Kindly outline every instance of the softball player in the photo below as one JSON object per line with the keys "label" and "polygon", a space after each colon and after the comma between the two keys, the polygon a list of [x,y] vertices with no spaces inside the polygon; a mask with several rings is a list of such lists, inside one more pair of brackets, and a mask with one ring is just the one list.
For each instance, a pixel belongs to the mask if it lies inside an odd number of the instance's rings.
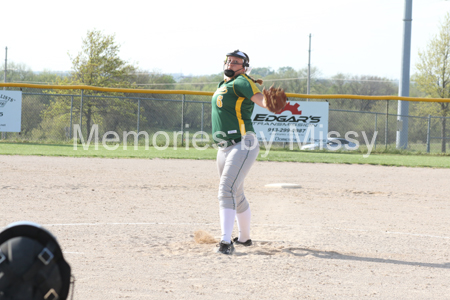
{"label": "softball player", "polygon": [[[252,244],[250,237],[250,225],[251,213],[249,204],[244,194],[244,181],[259,153],[259,144],[252,125],[251,117],[255,103],[265,108],[264,97],[256,85],[254,80],[246,74],[249,64],[249,56],[243,52],[237,50],[228,54],[224,64],[224,79],[219,85],[212,99],[212,123],[213,137],[218,146],[217,163],[220,179],[218,196],[220,221],[222,237],[216,252],[226,254],[233,254],[234,248],[233,243],[248,246]],[[232,241],[231,239],[235,218],[237,218],[239,236]],[[262,85],[262,80],[257,82]]]}

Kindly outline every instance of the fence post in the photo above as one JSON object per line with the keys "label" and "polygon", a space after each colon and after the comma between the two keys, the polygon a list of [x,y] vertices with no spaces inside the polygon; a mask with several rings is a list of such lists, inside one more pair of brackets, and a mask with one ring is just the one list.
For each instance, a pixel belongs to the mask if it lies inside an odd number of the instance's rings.
{"label": "fence post", "polygon": [[203,129],[204,125],[204,103],[202,103],[202,108],[201,121],[201,125],[202,137],[202,142],[204,137],[203,136],[204,127]]}
{"label": "fence post", "polygon": [[431,132],[430,129],[431,119],[431,115],[428,115],[428,119],[427,132],[427,153],[430,153],[430,139],[431,141],[430,132]]}
{"label": "fence post", "polygon": [[184,108],[185,100],[185,96],[183,93],[182,97],[182,101],[181,118],[181,129],[182,135],[181,142],[181,146],[184,146]]}
{"label": "fence post", "polygon": [[[375,116],[375,124],[374,135],[377,131],[377,119],[378,113],[376,113]],[[376,149],[376,138],[374,144],[374,149]]]}
{"label": "fence post", "polygon": [[388,114],[389,104],[389,100],[386,100],[386,112],[385,129],[385,149],[387,149],[388,139]]}
{"label": "fence post", "polygon": [[140,125],[140,106],[141,102],[139,98],[138,100],[138,104],[137,119],[137,133],[139,133]]}
{"label": "fence post", "polygon": [[80,125],[79,123],[80,129],[80,133],[82,136],[82,120],[83,104],[83,90],[81,90],[81,94],[80,109],[80,123],[79,121]]}
{"label": "fence post", "polygon": [[70,119],[69,134],[69,141],[72,137],[72,133],[73,119],[73,94],[71,97],[70,115]]}

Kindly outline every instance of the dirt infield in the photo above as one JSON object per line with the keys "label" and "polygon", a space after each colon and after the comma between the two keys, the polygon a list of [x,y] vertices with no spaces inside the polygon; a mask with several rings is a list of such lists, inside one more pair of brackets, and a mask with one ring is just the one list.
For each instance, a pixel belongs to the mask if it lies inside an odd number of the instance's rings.
{"label": "dirt infield", "polygon": [[[444,169],[266,162],[256,162],[246,181],[246,193],[252,208],[252,238],[257,242],[251,248],[236,247],[237,254],[231,257],[213,253],[214,244],[199,244],[194,241],[194,231],[203,230],[215,237],[219,236],[217,191],[218,175],[214,161],[74,158],[54,157],[0,156],[0,183],[1,227],[18,220],[33,221],[42,224],[57,236],[76,279],[74,299],[364,299],[450,299],[450,169]],[[300,189],[268,189],[263,186],[271,183],[294,183],[302,185]]]}

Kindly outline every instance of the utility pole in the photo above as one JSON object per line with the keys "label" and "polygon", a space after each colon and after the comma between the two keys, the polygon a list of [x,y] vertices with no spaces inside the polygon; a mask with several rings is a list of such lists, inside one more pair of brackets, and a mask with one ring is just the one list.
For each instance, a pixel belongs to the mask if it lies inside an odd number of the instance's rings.
{"label": "utility pole", "polygon": [[[309,96],[310,92],[310,71],[311,53],[311,34],[309,34],[309,44],[308,63],[307,80],[307,93]],[[306,100],[309,101],[309,98]]]}
{"label": "utility pole", "polygon": [[[404,22],[403,39],[402,65],[400,83],[399,96],[409,97],[410,73],[410,60],[411,46],[412,0],[405,0]],[[399,100],[398,103],[397,126],[396,145],[396,149],[406,149],[408,144],[408,124],[409,106],[409,102]]]}

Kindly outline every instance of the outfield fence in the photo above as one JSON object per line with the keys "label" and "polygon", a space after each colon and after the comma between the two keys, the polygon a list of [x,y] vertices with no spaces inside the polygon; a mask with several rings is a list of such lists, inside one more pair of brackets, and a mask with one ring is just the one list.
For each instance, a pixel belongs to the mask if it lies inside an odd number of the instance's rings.
{"label": "outfield fence", "polygon": [[[56,86],[10,83],[0,84],[10,90],[22,90],[22,121],[20,133],[2,133],[1,139],[9,141],[46,142],[70,142],[78,131],[86,140],[94,125],[100,136],[113,132],[145,132],[151,137],[157,133],[164,132],[172,139],[172,143],[182,145],[196,132],[201,132],[202,136],[211,132],[211,100],[212,92],[203,92],[176,90],[151,90],[104,88],[85,86]],[[442,141],[450,142],[448,131],[442,129],[443,123],[447,125],[450,117],[445,118],[440,116],[424,115],[421,108],[426,103],[450,103],[450,99],[438,99],[384,96],[287,94],[291,101],[329,101],[329,132],[337,132],[343,138],[347,132],[355,132],[352,138],[357,139],[362,147],[366,144],[364,138],[375,138],[374,148],[395,148],[398,127],[397,100],[410,101],[410,115],[406,116],[409,122],[408,143],[408,150],[437,153],[443,152]],[[155,139],[156,143],[162,143],[164,136]]]}

